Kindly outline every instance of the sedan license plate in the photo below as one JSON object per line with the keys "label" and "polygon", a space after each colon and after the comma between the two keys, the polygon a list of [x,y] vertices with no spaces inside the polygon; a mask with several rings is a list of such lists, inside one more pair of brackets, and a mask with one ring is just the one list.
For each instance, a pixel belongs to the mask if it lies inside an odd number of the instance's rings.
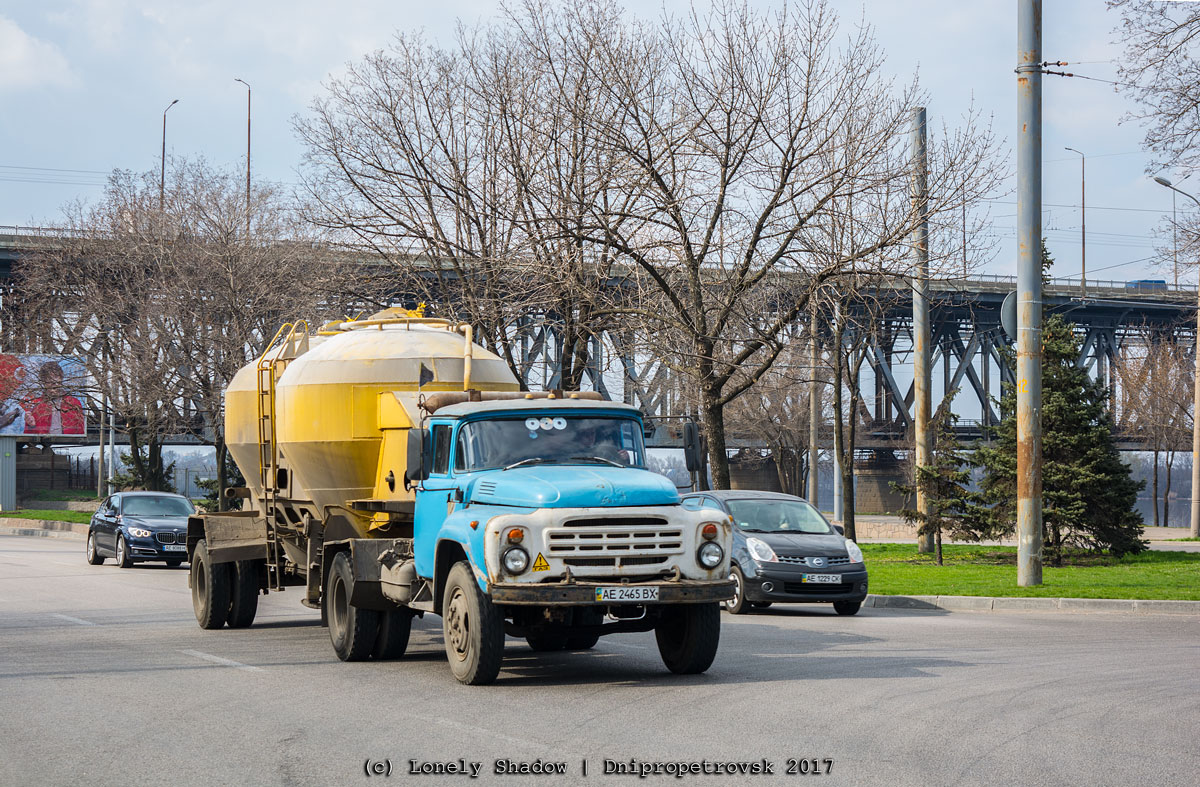
{"label": "sedan license plate", "polygon": [[841,582],[841,576],[836,574],[802,574],[801,579],[802,583],[815,583],[836,584]]}
{"label": "sedan license plate", "polygon": [[595,592],[595,598],[596,602],[615,603],[640,603],[657,601],[659,597],[659,588],[655,586],[609,586],[607,587],[596,587]]}
{"label": "sedan license plate", "polygon": [[173,552],[186,552],[187,547],[184,545],[173,544],[171,545],[163,545],[164,551]]}

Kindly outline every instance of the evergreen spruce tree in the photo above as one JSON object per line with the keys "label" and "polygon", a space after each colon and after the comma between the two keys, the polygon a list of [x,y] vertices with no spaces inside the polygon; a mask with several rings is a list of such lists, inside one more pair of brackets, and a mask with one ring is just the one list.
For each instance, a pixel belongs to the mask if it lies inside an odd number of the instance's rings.
{"label": "evergreen spruce tree", "polygon": [[[1046,560],[1052,565],[1061,565],[1064,548],[1107,550],[1117,557],[1144,550],[1147,545],[1142,539],[1143,521],[1133,507],[1145,481],[1133,481],[1129,467],[1122,462],[1114,443],[1108,389],[1075,363],[1080,349],[1071,324],[1054,314],[1043,324],[1042,406],[1041,419],[1043,442],[1042,485]],[[1001,399],[1002,422],[994,429],[994,443],[978,448],[973,461],[985,471],[981,486],[981,499],[988,507],[988,516],[996,527],[1010,534],[1016,527],[1016,396],[1010,385]]]}

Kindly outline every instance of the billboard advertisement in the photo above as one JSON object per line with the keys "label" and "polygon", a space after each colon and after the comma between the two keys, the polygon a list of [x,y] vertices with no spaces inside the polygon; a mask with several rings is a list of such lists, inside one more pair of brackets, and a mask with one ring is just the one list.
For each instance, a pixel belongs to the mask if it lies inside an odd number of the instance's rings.
{"label": "billboard advertisement", "polygon": [[83,405],[85,398],[86,373],[82,363],[75,359],[49,355],[22,355],[0,354],[0,435],[17,436],[55,436],[82,435],[86,433],[85,411]]}

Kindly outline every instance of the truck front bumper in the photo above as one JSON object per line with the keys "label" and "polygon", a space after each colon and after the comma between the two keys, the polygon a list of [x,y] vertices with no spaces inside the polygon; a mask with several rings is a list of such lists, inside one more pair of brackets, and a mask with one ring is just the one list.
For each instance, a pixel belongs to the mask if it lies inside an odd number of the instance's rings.
{"label": "truck front bumper", "polygon": [[[528,583],[504,583],[490,584],[488,593],[495,604],[548,606],[610,606],[615,604],[651,606],[673,604],[693,604],[725,601],[732,598],[735,586],[733,580],[681,580],[675,581],[662,581],[623,584],[573,581],[569,583],[558,582],[534,584]],[[597,601],[597,589],[619,587],[635,588],[658,588],[658,599],[653,601],[625,602]]]}

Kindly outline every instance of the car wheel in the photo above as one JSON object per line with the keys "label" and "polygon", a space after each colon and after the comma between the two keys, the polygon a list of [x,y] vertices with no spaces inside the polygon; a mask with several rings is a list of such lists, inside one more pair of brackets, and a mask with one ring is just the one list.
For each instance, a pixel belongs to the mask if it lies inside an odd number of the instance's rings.
{"label": "car wheel", "polygon": [[382,613],[378,636],[372,654],[373,658],[380,660],[393,660],[401,658],[406,651],[410,637],[413,614],[410,609],[396,609]]}
{"label": "car wheel", "polygon": [[230,563],[210,564],[207,552],[206,541],[202,539],[196,544],[191,562],[189,579],[195,616],[201,628],[210,630],[221,628],[226,622],[230,606]]}
{"label": "car wheel", "polygon": [[336,554],[331,565],[324,602],[327,608],[328,627],[332,644],[339,658],[344,661],[362,661],[370,656],[379,634],[379,611],[358,608],[350,602],[353,584],[353,572],[348,552],[342,551]]}
{"label": "car wheel", "polygon": [[87,560],[90,565],[99,565],[104,563],[105,558],[97,552],[94,532],[89,531],[87,538],[86,550]]}
{"label": "car wheel", "polygon": [[229,572],[231,585],[230,600],[230,609],[227,619],[228,627],[233,628],[246,628],[252,624],[257,610],[259,591],[258,561],[238,561],[232,565]]}
{"label": "car wheel", "polygon": [[773,602],[752,602],[752,607],[759,609],[765,609],[771,607]]}
{"label": "car wheel", "polygon": [[663,662],[674,674],[697,674],[706,671],[714,660],[719,643],[720,629],[720,612],[718,603],[702,603],[677,605],[664,608],[661,619],[655,629],[657,643]]}
{"label": "car wheel", "polygon": [[133,562],[129,554],[126,542],[123,534],[119,534],[117,541],[115,562],[118,567],[124,569],[132,566]]}
{"label": "car wheel", "polygon": [[726,609],[732,614],[744,614],[749,612],[749,605],[745,598],[745,580],[744,575],[738,566],[733,566],[731,569],[730,577],[735,583],[734,593],[733,597],[725,602]]}
{"label": "car wheel", "polygon": [[494,681],[502,665],[504,646],[504,621],[491,600],[482,594],[468,562],[460,561],[452,567],[446,582],[442,607],[444,644],[451,671],[457,680],[467,685],[484,685]]}
{"label": "car wheel", "polygon": [[837,614],[847,616],[853,616],[858,612],[861,606],[861,601],[838,601],[832,603]]}

